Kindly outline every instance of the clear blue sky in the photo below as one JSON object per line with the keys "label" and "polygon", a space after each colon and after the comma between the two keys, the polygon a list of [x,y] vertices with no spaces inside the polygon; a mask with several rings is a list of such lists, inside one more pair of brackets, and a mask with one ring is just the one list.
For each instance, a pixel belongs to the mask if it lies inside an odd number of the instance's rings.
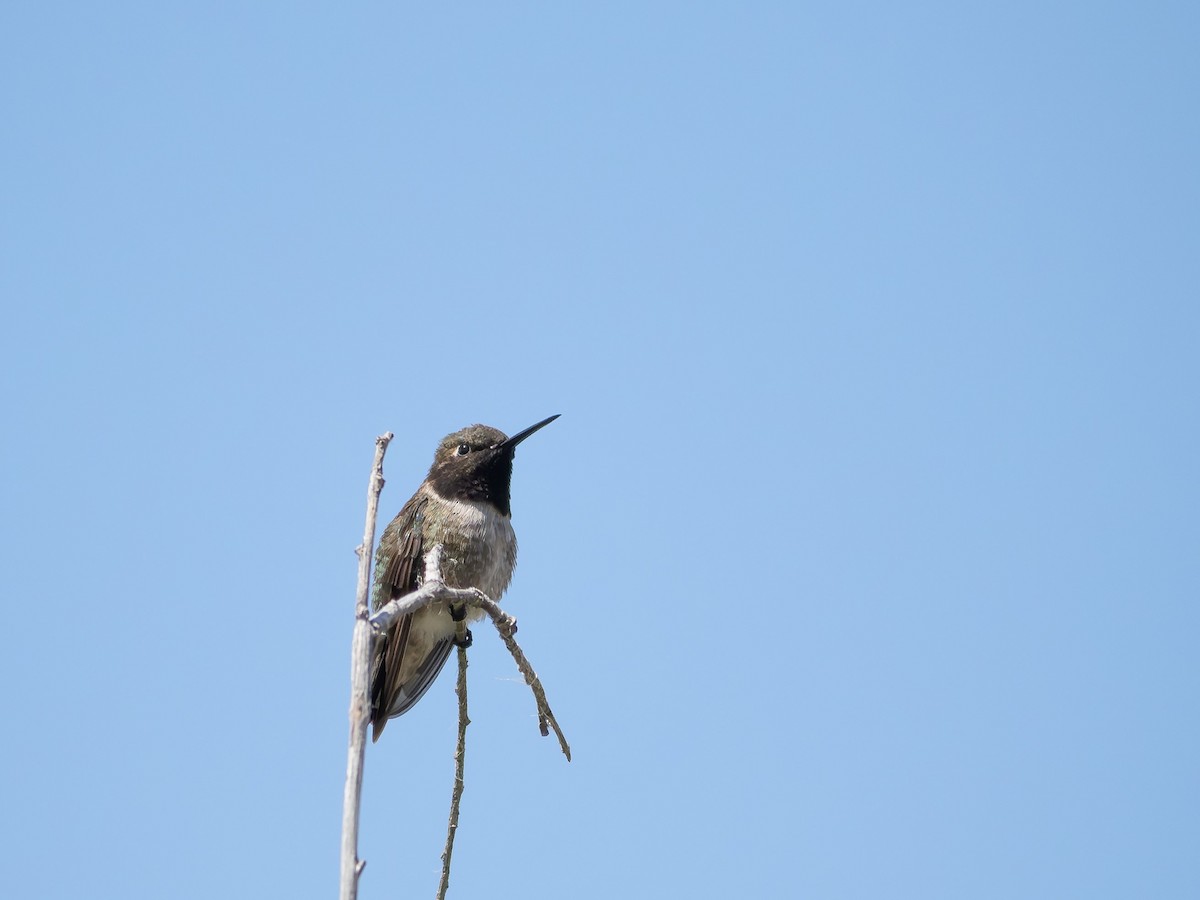
{"label": "clear blue sky", "polygon": [[[520,448],[512,503],[522,558],[506,601],[576,752],[569,765],[537,730],[531,701],[502,645],[481,629],[471,659],[473,719],[452,897],[1189,898],[1200,896],[1200,521],[1200,15],[1190,3],[833,4],[7,4],[0,12],[0,295],[3,299],[3,574],[0,895],[11,897],[330,898],[336,885],[355,560],[374,436],[393,430],[382,516],[390,519],[420,480],[442,435],[477,420],[511,432],[556,412],[563,417]],[[447,676],[368,753],[363,820],[364,898],[433,896],[452,771],[454,684]]]}

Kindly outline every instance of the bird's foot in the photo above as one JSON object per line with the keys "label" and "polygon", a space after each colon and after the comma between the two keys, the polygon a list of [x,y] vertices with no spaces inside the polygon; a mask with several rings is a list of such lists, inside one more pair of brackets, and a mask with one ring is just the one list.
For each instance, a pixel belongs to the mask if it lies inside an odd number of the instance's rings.
{"label": "bird's foot", "polygon": [[463,632],[461,636],[456,635],[454,642],[455,646],[462,649],[466,649],[472,646],[473,642],[473,636],[470,629],[463,629]]}

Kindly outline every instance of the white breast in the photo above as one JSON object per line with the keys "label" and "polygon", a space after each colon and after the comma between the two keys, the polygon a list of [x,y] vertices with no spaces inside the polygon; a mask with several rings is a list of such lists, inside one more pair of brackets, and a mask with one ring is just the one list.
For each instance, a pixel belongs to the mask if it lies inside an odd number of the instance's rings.
{"label": "white breast", "polygon": [[[441,542],[446,544],[442,564],[443,576],[447,584],[456,587],[477,587],[497,602],[510,582],[515,566],[517,547],[515,535],[509,517],[501,515],[490,504],[464,500],[443,501],[443,510],[449,512],[443,521],[443,529],[430,529],[431,544]],[[467,537],[464,547],[461,541],[447,542],[442,540],[445,529]]]}

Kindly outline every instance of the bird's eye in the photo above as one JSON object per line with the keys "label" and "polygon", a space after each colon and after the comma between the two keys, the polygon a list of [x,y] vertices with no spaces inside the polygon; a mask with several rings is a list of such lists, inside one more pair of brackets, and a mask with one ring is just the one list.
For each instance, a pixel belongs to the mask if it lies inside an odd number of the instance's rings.
{"label": "bird's eye", "polygon": [[457,455],[462,456],[466,456],[470,451],[470,445],[464,442],[459,444],[457,448]]}

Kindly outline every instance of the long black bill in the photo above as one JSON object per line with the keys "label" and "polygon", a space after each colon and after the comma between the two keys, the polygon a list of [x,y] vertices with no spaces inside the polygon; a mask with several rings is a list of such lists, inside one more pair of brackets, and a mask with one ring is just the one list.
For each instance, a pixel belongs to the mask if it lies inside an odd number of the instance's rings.
{"label": "long black bill", "polygon": [[508,438],[499,445],[498,449],[503,449],[511,451],[521,442],[543,427],[549,424],[559,417],[560,414],[556,414],[541,421]]}

